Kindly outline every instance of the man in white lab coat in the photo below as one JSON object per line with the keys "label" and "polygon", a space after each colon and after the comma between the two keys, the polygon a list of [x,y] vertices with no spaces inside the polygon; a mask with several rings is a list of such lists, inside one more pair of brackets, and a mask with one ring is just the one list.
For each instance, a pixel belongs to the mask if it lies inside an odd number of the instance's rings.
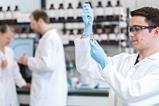
{"label": "man in white lab coat", "polygon": [[0,30],[0,106],[19,106],[18,97],[17,99],[16,84],[19,87],[27,87],[27,83],[25,81],[22,77],[20,73],[19,68],[16,61],[15,62],[15,57],[12,49],[9,47],[8,46],[14,36],[14,31],[12,29],[14,28],[12,28],[7,25],[1,25]]}
{"label": "man in white lab coat", "polygon": [[132,41],[133,47],[137,49],[138,53],[134,54],[122,53],[118,55],[111,57],[107,57],[103,49],[99,45],[92,37],[93,31],[92,32],[93,17],[92,10],[89,4],[84,4],[82,17],[85,25],[84,31],[84,35],[79,38],[75,40],[76,65],[78,71],[92,78],[104,81],[108,83],[111,87],[118,97],[113,101],[119,103],[113,103],[117,106],[121,105],[124,106],[159,106],[159,10],[155,8],[148,7],[144,7],[133,11],[131,13],[130,27],[130,31],[129,35]]}
{"label": "man in white lab coat", "polygon": [[40,10],[35,10],[32,14],[30,18],[31,18],[31,27],[33,31],[41,35],[42,35],[42,37],[39,41],[39,43],[36,49],[35,57],[28,57],[25,55],[21,56],[19,61],[23,64],[28,66],[32,71],[32,75],[31,94],[31,99],[30,106],[64,106],[66,105],[67,93],[67,83],[66,72],[65,61],[63,45],[61,40],[55,29],[51,29],[49,26],[49,20],[48,16],[44,11]]}

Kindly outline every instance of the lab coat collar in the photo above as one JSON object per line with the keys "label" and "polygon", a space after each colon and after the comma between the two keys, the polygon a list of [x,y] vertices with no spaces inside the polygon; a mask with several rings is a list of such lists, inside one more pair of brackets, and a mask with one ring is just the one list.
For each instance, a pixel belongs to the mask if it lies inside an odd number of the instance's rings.
{"label": "lab coat collar", "polygon": [[[155,53],[149,56],[142,60],[149,59],[154,60],[155,59],[159,59],[159,52]],[[138,53],[135,55],[137,59],[137,56],[140,54]]]}
{"label": "lab coat collar", "polygon": [[[147,57],[142,60],[141,60],[136,64],[134,65],[137,66],[148,60],[152,61],[157,60],[159,61],[159,52],[155,53]],[[139,54],[138,53],[134,56],[136,57],[135,60]],[[135,63],[135,62],[134,61],[134,63]]]}
{"label": "lab coat collar", "polygon": [[159,59],[159,52],[153,54],[148,57],[147,58],[147,59],[154,60]]}
{"label": "lab coat collar", "polygon": [[42,37],[43,38],[48,37],[46,36],[50,34],[48,33],[54,32],[57,30],[55,29],[50,29],[44,33]]}

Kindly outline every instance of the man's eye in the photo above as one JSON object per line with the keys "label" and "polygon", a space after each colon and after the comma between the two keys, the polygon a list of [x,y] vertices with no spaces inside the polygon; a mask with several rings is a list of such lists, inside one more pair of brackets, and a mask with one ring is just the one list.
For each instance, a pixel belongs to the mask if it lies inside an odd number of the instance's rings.
{"label": "man's eye", "polygon": [[143,28],[137,26],[133,28],[136,29],[134,30],[138,31],[142,29]]}

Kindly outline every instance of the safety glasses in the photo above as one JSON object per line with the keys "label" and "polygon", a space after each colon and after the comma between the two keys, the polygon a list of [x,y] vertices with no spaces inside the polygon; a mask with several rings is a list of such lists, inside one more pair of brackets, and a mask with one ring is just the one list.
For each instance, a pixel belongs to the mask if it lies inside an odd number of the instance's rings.
{"label": "safety glasses", "polygon": [[133,25],[135,26],[130,26],[129,29],[130,32],[135,32],[146,29],[150,29],[150,30],[159,26],[145,26],[137,25]]}

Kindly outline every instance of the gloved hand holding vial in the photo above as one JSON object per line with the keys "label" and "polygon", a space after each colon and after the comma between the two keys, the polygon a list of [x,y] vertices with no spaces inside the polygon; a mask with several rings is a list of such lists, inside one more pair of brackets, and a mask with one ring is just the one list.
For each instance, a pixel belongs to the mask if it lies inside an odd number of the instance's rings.
{"label": "gloved hand holding vial", "polygon": [[93,11],[89,3],[85,3],[83,6],[82,18],[84,23],[84,29],[83,36],[90,37],[91,37],[90,42],[91,49],[90,52],[92,57],[95,61],[101,65],[102,69],[104,68],[108,61],[107,62],[107,57],[104,51],[101,46],[100,46],[96,40],[94,40],[92,36],[93,36],[93,22],[94,18],[93,15]]}

